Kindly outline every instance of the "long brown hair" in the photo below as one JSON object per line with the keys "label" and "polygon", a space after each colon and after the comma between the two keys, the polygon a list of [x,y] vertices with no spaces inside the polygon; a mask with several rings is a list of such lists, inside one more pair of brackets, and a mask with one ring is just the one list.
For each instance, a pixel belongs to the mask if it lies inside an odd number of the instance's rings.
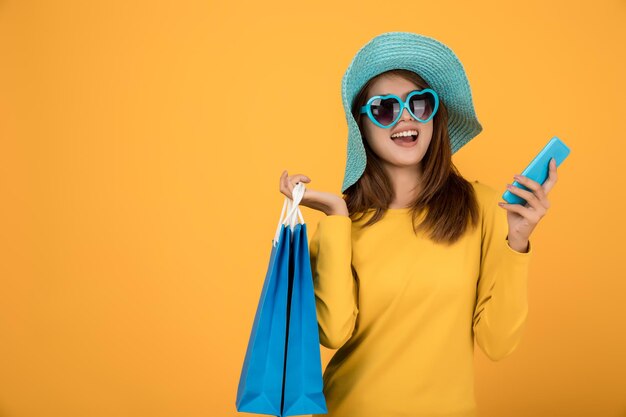
{"label": "long brown hair", "polygon": [[[440,98],[439,108],[433,119],[433,134],[429,146],[421,162],[423,171],[421,191],[410,207],[414,232],[427,231],[429,238],[437,243],[451,244],[457,241],[465,232],[468,226],[476,227],[479,220],[479,207],[472,184],[463,178],[452,162],[449,133],[447,128],[448,114],[445,104]],[[394,197],[392,183],[383,168],[381,160],[364,139],[363,144],[365,148],[367,161],[365,171],[356,183],[345,190],[344,197],[351,217],[355,220],[360,220],[367,214],[366,210],[371,209],[375,210],[374,214],[363,226],[370,226],[382,219]],[[366,103],[370,86],[378,77],[394,75],[399,76],[415,84],[421,89],[430,87],[424,79],[414,72],[402,69],[394,69],[378,75],[367,82],[356,96],[352,106],[352,113],[363,136],[362,118],[359,109]],[[423,209],[425,213],[423,221],[416,225],[416,220]],[[357,212],[362,214],[356,217]]]}

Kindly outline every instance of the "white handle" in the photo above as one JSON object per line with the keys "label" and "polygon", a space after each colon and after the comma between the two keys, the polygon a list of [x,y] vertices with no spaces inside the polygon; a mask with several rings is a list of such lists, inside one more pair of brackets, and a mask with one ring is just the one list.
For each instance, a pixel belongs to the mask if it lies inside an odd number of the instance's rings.
{"label": "white handle", "polygon": [[[301,212],[299,208],[299,205],[304,195],[305,189],[304,183],[298,181],[292,192],[293,200],[286,196],[273,241],[273,245],[276,246],[280,237],[281,225],[288,225],[293,232],[297,221],[299,216],[299,218],[302,224],[304,224],[304,220]],[[283,216],[286,208],[288,208],[288,212],[283,222]]]}

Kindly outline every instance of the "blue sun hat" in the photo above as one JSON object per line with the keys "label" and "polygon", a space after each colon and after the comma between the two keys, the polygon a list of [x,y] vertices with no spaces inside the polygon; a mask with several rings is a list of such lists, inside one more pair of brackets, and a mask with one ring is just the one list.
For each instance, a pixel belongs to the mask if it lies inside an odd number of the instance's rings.
{"label": "blue sun hat", "polygon": [[386,32],[375,37],[361,47],[352,60],[342,79],[342,100],[348,127],[347,159],[345,173],[341,193],[360,179],[366,167],[366,154],[361,134],[357,123],[352,114],[352,104],[357,94],[370,79],[391,69],[404,69],[412,71],[421,76],[438,95],[448,111],[448,128],[452,155],[481,132],[482,128],[475,114],[469,82],[461,62],[449,47],[437,40],[426,36],[409,32]]}

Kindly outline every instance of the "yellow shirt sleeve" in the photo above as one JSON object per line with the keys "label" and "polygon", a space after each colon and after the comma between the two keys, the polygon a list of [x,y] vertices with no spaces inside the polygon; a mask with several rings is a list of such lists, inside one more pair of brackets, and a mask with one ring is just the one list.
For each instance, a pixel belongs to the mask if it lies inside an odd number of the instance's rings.
{"label": "yellow shirt sleeve", "polygon": [[357,296],[357,284],[353,275],[351,261],[352,257],[351,230],[352,221],[348,216],[340,215],[329,215],[321,219],[310,243],[309,248],[314,289],[316,300],[316,309],[319,329],[320,343],[324,346],[331,349],[339,349],[352,335],[358,313]]}
{"label": "yellow shirt sleeve", "polygon": [[477,285],[477,298],[473,318],[473,329],[476,342],[487,356],[494,361],[500,360],[514,351],[521,339],[528,313],[527,289],[532,245],[529,240],[528,252],[519,252],[510,247],[507,239],[508,231],[507,210],[496,206],[501,196],[492,188],[492,198],[487,199],[488,204],[482,208],[483,213],[480,273]]}

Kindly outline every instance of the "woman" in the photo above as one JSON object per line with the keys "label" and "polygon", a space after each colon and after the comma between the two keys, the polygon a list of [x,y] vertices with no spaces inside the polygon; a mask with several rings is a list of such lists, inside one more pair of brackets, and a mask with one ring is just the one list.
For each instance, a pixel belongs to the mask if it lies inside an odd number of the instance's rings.
{"label": "woman", "polygon": [[[516,179],[532,191],[514,187],[509,190],[529,202],[525,205],[498,203],[501,193],[483,183],[466,181],[452,164],[451,156],[482,130],[474,112],[468,80],[459,60],[447,46],[432,38],[405,32],[388,32],[374,38],[359,50],[342,79],[342,97],[349,129],[348,155],[341,197],[307,188],[301,204],[326,213],[309,244],[321,345],[336,350],[324,373],[324,389],[329,417],[454,416],[475,416],[473,360],[474,339],[488,357],[496,361],[508,356],[519,344],[527,317],[527,282],[531,253],[530,234],[549,207],[547,195],[557,180],[556,165],[551,161],[549,179],[542,185],[523,177]],[[280,179],[280,191],[289,197],[297,182],[310,183],[309,177],[300,174],[289,176],[285,170]]]}

